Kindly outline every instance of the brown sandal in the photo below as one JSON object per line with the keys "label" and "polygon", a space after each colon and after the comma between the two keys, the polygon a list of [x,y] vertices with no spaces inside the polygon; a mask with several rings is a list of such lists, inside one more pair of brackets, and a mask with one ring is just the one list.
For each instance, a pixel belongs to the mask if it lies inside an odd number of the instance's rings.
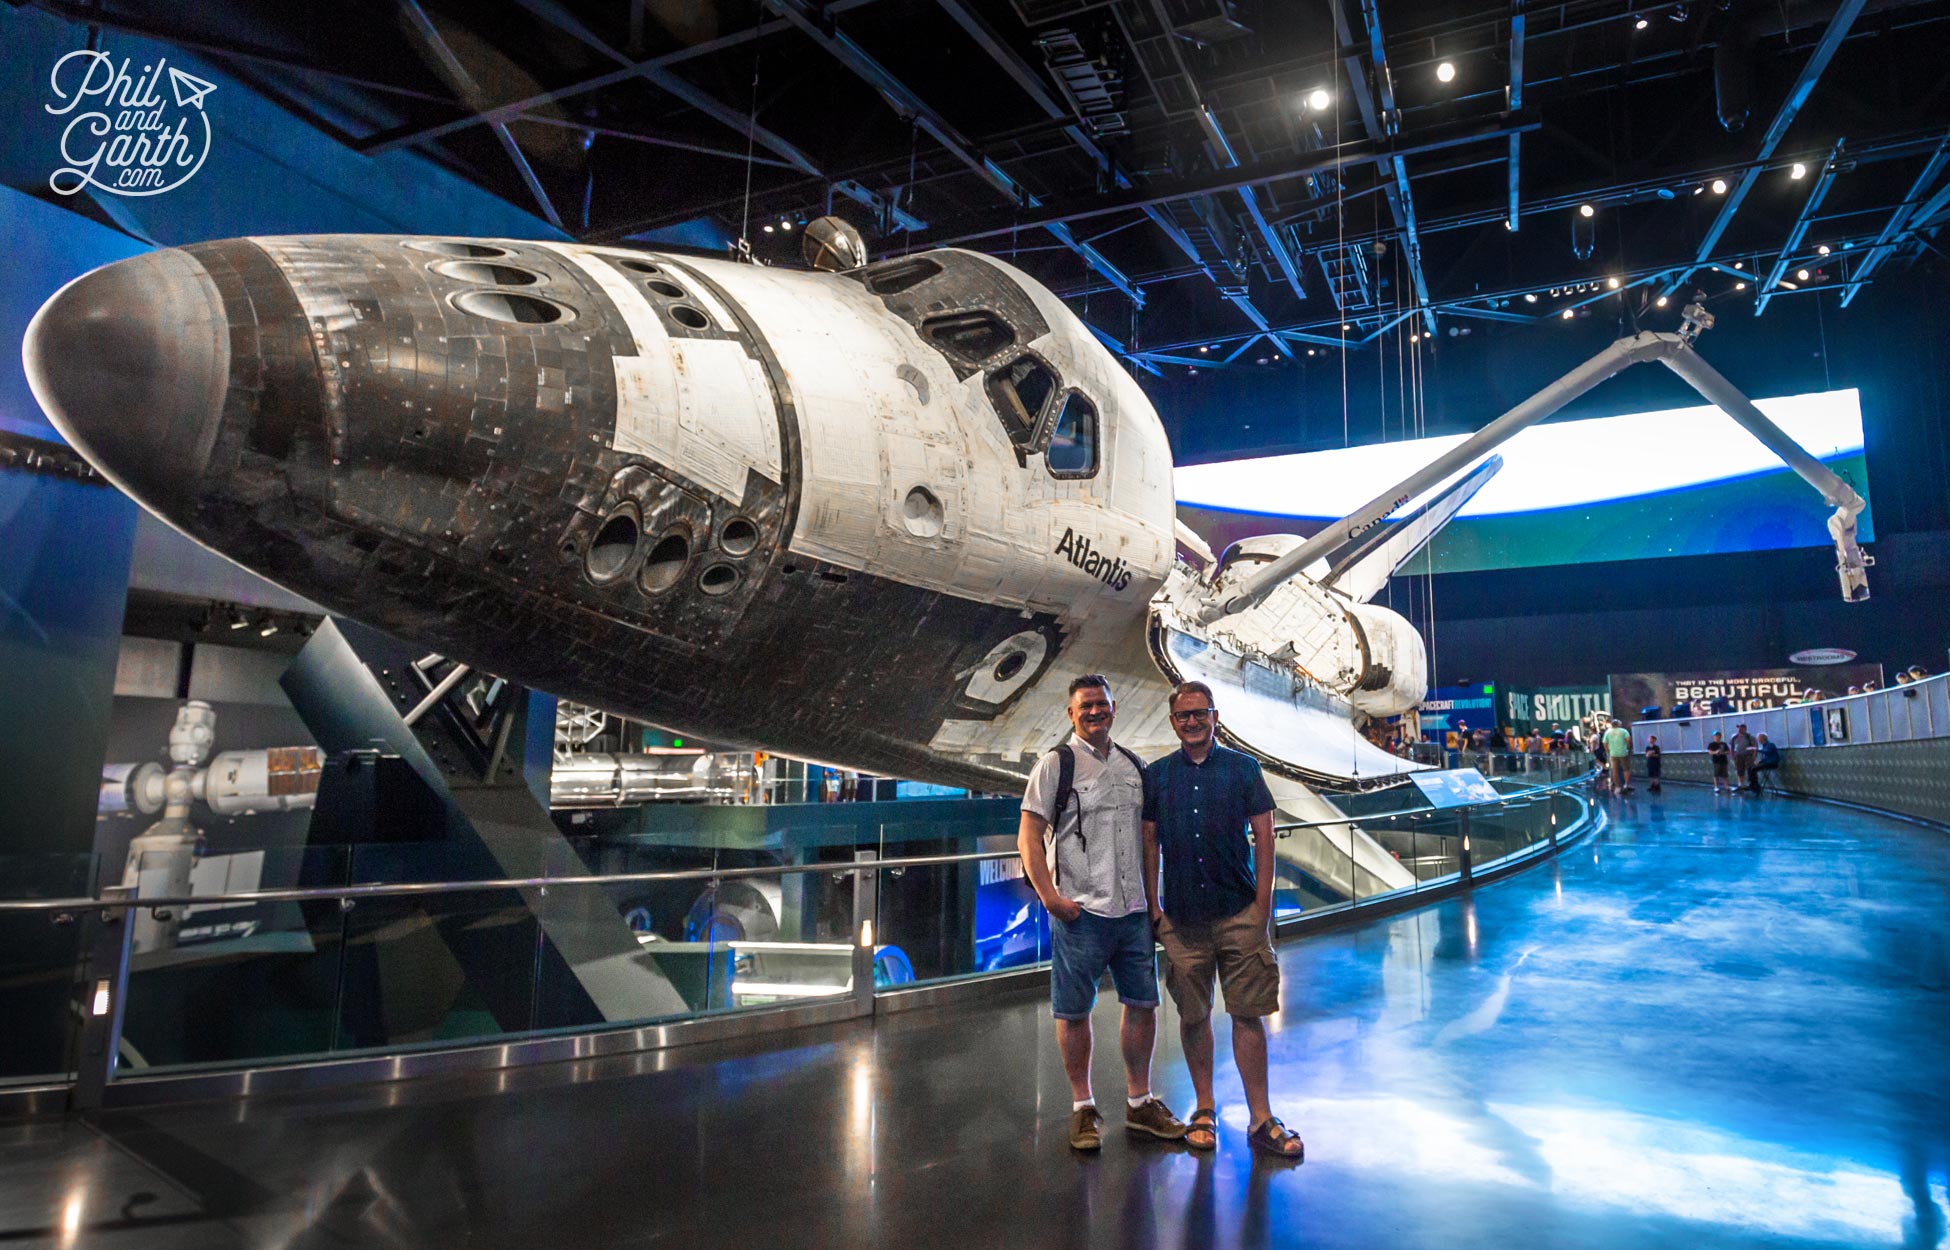
{"label": "brown sandal", "polygon": [[[1197,1108],[1187,1119],[1186,1133],[1183,1139],[1188,1148],[1198,1151],[1215,1150],[1217,1142],[1216,1129],[1217,1125],[1215,1109],[1210,1108]],[[1195,1138],[1199,1134],[1203,1134],[1206,1139],[1202,1143]]]}
{"label": "brown sandal", "polygon": [[1256,1149],[1286,1161],[1299,1162],[1304,1159],[1304,1144],[1298,1136],[1287,1129],[1277,1116],[1270,1116],[1249,1134],[1249,1143]]}

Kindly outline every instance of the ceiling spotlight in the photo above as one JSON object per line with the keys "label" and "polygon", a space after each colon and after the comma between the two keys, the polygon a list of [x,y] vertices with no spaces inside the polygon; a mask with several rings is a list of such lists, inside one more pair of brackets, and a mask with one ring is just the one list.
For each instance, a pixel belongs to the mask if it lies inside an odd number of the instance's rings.
{"label": "ceiling spotlight", "polygon": [[1817,251],[1819,255],[1826,256],[1830,254],[1831,250],[1829,245],[1823,244],[1818,246]]}
{"label": "ceiling spotlight", "polygon": [[1796,283],[1785,279],[1780,279],[1777,284],[1777,288],[1793,291],[1801,289]]}
{"label": "ceiling spotlight", "polygon": [[1410,339],[1411,344],[1419,343],[1421,337],[1419,333],[1412,333]]}
{"label": "ceiling spotlight", "polygon": [[1743,291],[1748,288],[1746,282],[1739,282],[1735,284],[1734,291]]}
{"label": "ceiling spotlight", "polygon": [[1574,311],[1567,307],[1561,314],[1562,319],[1568,320],[1574,318]]}
{"label": "ceiling spotlight", "polygon": [[1316,349],[1312,348],[1308,348],[1306,354],[1310,357],[1316,356]]}
{"label": "ceiling spotlight", "polygon": [[1210,350],[1208,346],[1200,345],[1197,350],[1201,353],[1206,353]]}
{"label": "ceiling spotlight", "polygon": [[1188,368],[1188,375],[1195,375],[1198,373],[1198,369],[1194,366]]}
{"label": "ceiling spotlight", "polygon": [[1455,65],[1448,61],[1444,61],[1439,64],[1436,70],[1436,76],[1439,82],[1446,83],[1452,82],[1456,75]]}
{"label": "ceiling spotlight", "polygon": [[1634,29],[1638,31],[1646,30],[1650,25],[1649,20],[1643,17],[1638,17],[1634,23]]}
{"label": "ceiling spotlight", "polygon": [[279,631],[279,626],[275,620],[267,617],[258,631],[259,637],[269,637],[275,634]]}
{"label": "ceiling spotlight", "polygon": [[1806,282],[1810,280],[1810,271],[1805,268],[1797,270],[1796,279],[1802,282]]}
{"label": "ceiling spotlight", "polygon": [[1654,302],[1656,307],[1663,308],[1667,306],[1669,301],[1667,296],[1661,295],[1656,298]]}
{"label": "ceiling spotlight", "polygon": [[1317,111],[1323,111],[1328,108],[1332,100],[1330,93],[1324,88],[1316,88],[1307,95],[1308,106]]}
{"label": "ceiling spotlight", "polygon": [[1806,173],[1806,167],[1804,163],[1800,162],[1794,162],[1791,167],[1790,172],[1790,178],[1794,180],[1800,180],[1804,178]]}
{"label": "ceiling spotlight", "polygon": [[1256,363],[1260,365],[1265,365],[1269,363],[1269,358],[1264,356],[1256,358]]}
{"label": "ceiling spotlight", "polygon": [[765,224],[763,228],[764,233],[772,233],[775,231],[775,227],[770,224]]}
{"label": "ceiling spotlight", "polygon": [[1536,303],[1538,298],[1535,293],[1527,293],[1523,296],[1525,303]]}
{"label": "ceiling spotlight", "polygon": [[1704,186],[1696,186],[1693,190],[1691,194],[1696,196],[1704,192]]}
{"label": "ceiling spotlight", "polygon": [[1581,205],[1578,210],[1580,216],[1587,219],[1591,218],[1595,216],[1595,208],[1592,204],[1587,203]]}
{"label": "ceiling spotlight", "polygon": [[1621,284],[1620,279],[1616,277],[1612,277],[1607,280],[1607,288],[1615,290],[1619,288]]}
{"label": "ceiling spotlight", "polygon": [[250,623],[249,619],[240,609],[231,608],[228,619],[228,627],[232,630],[239,630],[248,627]]}
{"label": "ceiling spotlight", "polygon": [[1715,178],[1710,185],[1713,194],[1720,195],[1725,194],[1728,188],[1724,179]]}
{"label": "ceiling spotlight", "polygon": [[1350,323],[1343,322],[1341,326],[1342,331],[1347,331],[1352,328]]}

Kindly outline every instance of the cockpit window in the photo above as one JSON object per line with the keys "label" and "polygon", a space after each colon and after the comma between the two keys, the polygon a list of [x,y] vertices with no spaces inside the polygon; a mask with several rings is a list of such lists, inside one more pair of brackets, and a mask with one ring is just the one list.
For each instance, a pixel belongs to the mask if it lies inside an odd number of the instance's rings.
{"label": "cockpit window", "polygon": [[1034,441],[1043,410],[1057,386],[1056,376],[1048,367],[1034,357],[1025,355],[1010,362],[990,375],[987,385],[988,392],[1011,440],[1020,447],[1027,447]]}
{"label": "cockpit window", "polygon": [[941,273],[943,266],[928,257],[906,257],[879,263],[868,267],[862,276],[870,292],[882,296],[901,293]]}
{"label": "cockpit window", "polygon": [[1015,337],[1008,324],[995,314],[983,309],[931,317],[922,323],[921,333],[927,340],[942,350],[968,364],[978,366],[1014,344]]}
{"label": "cockpit window", "polygon": [[1072,391],[1065,398],[1062,409],[1055,419],[1045,456],[1046,465],[1051,475],[1058,478],[1086,478],[1095,475],[1098,459],[1098,419],[1094,405],[1081,393]]}

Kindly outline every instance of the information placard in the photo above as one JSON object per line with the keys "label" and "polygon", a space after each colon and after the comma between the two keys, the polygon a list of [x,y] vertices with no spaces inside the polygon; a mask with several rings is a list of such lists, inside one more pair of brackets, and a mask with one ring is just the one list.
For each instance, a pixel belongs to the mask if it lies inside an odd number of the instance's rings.
{"label": "information placard", "polygon": [[1471,768],[1411,773],[1411,779],[1433,806],[1439,809],[1468,806],[1477,803],[1497,801],[1503,797],[1478,770]]}

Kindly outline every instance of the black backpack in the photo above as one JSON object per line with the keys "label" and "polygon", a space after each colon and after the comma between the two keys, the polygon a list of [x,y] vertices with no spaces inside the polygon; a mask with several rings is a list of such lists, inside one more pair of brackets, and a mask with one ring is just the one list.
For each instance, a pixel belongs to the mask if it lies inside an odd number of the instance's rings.
{"label": "black backpack", "polygon": [[[1058,759],[1058,778],[1052,819],[1050,823],[1050,845],[1049,866],[1053,885],[1056,881],[1058,857],[1055,853],[1055,841],[1065,807],[1075,799],[1077,803],[1076,835],[1081,847],[1087,850],[1087,842],[1084,836],[1080,803],[1074,788],[1075,764],[1074,748],[1066,741],[1051,749]],[[1113,748],[1127,759],[1138,772],[1144,801],[1148,804],[1151,780],[1144,765],[1134,753],[1120,744],[1113,743]]]}

